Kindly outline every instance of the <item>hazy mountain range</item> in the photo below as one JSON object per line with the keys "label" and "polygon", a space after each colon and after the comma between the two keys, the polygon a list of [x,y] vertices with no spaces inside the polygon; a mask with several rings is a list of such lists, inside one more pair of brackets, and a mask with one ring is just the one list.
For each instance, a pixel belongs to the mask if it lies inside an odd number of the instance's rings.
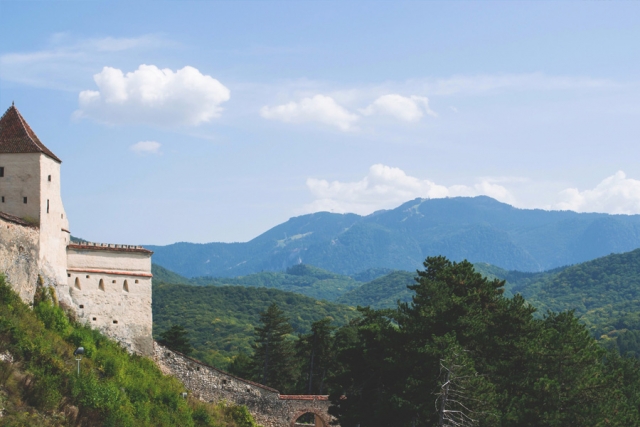
{"label": "hazy mountain range", "polygon": [[453,260],[467,259],[475,263],[488,263],[509,270],[536,272],[582,262],[612,253],[626,252],[640,247],[640,215],[617,215],[515,208],[485,196],[472,198],[416,199],[391,210],[380,211],[366,216],[323,212],[295,217],[244,243],[215,243],[199,244],[182,242],[164,246],[147,245],[154,251],[153,262],[187,277],[205,276],[230,277],[265,271],[283,271],[290,266],[302,263],[319,267],[335,273],[354,275],[372,268],[381,268],[412,271],[422,266],[422,261],[429,255],[444,255]]}

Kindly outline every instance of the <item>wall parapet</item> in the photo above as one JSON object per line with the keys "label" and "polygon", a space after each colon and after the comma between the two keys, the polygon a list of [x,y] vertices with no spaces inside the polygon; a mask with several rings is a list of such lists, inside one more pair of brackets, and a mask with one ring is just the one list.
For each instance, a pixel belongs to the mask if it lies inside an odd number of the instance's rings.
{"label": "wall parapet", "polygon": [[68,245],[69,248],[79,250],[107,250],[125,252],[139,252],[151,255],[153,252],[141,246],[137,245],[112,244],[106,243],[80,242],[73,242]]}

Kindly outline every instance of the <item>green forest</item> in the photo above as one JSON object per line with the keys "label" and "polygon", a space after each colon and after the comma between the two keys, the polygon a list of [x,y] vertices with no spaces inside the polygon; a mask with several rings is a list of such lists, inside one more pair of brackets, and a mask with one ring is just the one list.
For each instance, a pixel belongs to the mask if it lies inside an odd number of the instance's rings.
{"label": "green forest", "polygon": [[274,302],[260,312],[250,353],[239,353],[228,368],[234,373],[292,394],[331,394],[332,410],[342,427],[500,426],[504,427],[623,426],[640,425],[640,361],[599,345],[572,311],[538,313],[519,293],[510,298],[504,295],[504,280],[486,278],[465,261],[457,263],[442,257],[429,257],[411,288],[413,296],[410,302],[400,302],[393,308],[380,309],[360,308],[358,316],[340,327],[327,317],[313,322],[310,331],[292,338],[293,327],[285,312]]}
{"label": "green forest", "polygon": [[[6,282],[4,277],[0,276],[0,395],[1,425],[15,427],[38,426],[47,427],[51,426],[168,427],[180,426],[189,427],[257,427],[246,408],[201,402],[191,397],[183,398],[184,386],[175,378],[163,375],[155,364],[148,358],[131,355],[118,344],[94,330],[79,324],[58,305],[54,289],[41,286],[36,294],[33,309],[25,304]],[[74,350],[83,346],[84,352],[78,374]]]}
{"label": "green forest", "polygon": [[[474,263],[475,270],[487,278],[504,280],[504,296],[509,297],[519,293],[537,310],[535,316],[543,316],[548,309],[557,312],[572,310],[593,336],[607,347],[618,348],[623,354],[640,355],[640,250],[619,254],[613,254],[580,264],[538,273],[510,271],[484,263]],[[363,282],[300,263],[282,273],[265,272],[236,278],[185,278],[154,264],[154,283],[210,285],[217,288],[226,283],[244,287],[268,288],[287,290],[303,295],[323,295],[338,304],[328,304],[307,299],[288,298],[307,307],[322,303],[328,312],[320,312],[319,316],[327,315],[342,322],[349,318],[331,311],[353,312],[352,307],[363,306],[377,309],[394,308],[398,302],[409,302],[415,293],[407,287],[415,284],[416,273],[378,269],[367,272],[357,278],[373,280]],[[223,368],[231,361],[230,356],[240,349],[247,351],[253,339],[251,325],[255,325],[259,310],[251,310],[254,301],[249,297],[246,313],[242,304],[233,304],[231,309],[219,300],[211,301],[206,316],[191,310],[184,323],[201,358]],[[169,327],[171,322],[181,323],[175,314],[182,312],[181,307],[192,303],[181,300],[184,295],[179,293],[171,305],[160,310],[155,306],[157,334]],[[307,333],[312,322],[321,317],[300,317],[300,313],[309,308],[293,308],[290,304],[282,307],[295,322],[295,333]],[[227,294],[232,298],[240,298],[238,289]],[[224,318],[213,327],[209,319]],[[330,286],[327,292],[321,291],[324,285]],[[268,306],[265,300],[260,307]],[[194,318],[199,318],[197,327]]]}
{"label": "green forest", "polygon": [[232,356],[240,352],[249,353],[253,340],[254,327],[258,324],[260,313],[273,303],[278,304],[290,319],[293,328],[291,338],[297,334],[310,332],[312,323],[321,319],[330,318],[337,325],[345,324],[358,315],[357,310],[353,307],[315,299],[299,294],[268,288],[256,288],[240,286],[203,286],[164,284],[153,282],[153,304],[154,336],[158,337],[173,325],[182,325],[188,332],[188,336],[194,348],[193,357],[223,369],[230,363]]}

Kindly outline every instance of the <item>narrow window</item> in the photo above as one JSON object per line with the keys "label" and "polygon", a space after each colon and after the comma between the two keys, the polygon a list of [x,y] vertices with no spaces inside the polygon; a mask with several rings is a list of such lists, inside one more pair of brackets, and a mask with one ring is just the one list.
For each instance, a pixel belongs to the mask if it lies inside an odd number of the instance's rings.
{"label": "narrow window", "polygon": [[64,217],[64,214],[61,214],[61,219],[65,218]]}
{"label": "narrow window", "polygon": [[112,283],[116,283],[116,280],[112,280]]}
{"label": "narrow window", "polygon": [[2,196],[1,200],[2,198],[2,203],[5,203],[5,196]]}
{"label": "narrow window", "polygon": [[68,277],[71,277],[71,274],[68,273]]}
{"label": "narrow window", "polygon": [[136,279],[135,282],[136,284],[140,282]]}
{"label": "narrow window", "polygon": [[48,215],[50,209],[49,208],[50,203],[49,205],[49,199],[47,199],[47,207],[46,211]]}
{"label": "narrow window", "polygon": [[118,324],[118,321],[117,320],[113,320],[113,324]]}
{"label": "narrow window", "polygon": [[0,177],[4,177],[4,167],[0,167]]}
{"label": "narrow window", "polygon": [[52,180],[52,176],[50,175],[48,175],[48,181],[51,182]]}
{"label": "narrow window", "polygon": [[86,275],[86,278],[88,279],[91,277],[88,275]]}
{"label": "narrow window", "polygon": [[99,284],[99,289],[103,291],[105,291],[104,280],[102,279],[100,279]]}
{"label": "narrow window", "polygon": [[95,317],[93,317],[92,320],[95,321],[98,319]]}
{"label": "narrow window", "polygon": [[75,288],[80,289],[81,289],[81,287],[80,282],[78,277],[75,278],[75,282],[74,284]]}
{"label": "narrow window", "polygon": [[128,282],[129,281],[125,280],[123,286],[123,291],[128,292],[129,292],[129,289]]}
{"label": "narrow window", "polygon": [[23,203],[26,204],[27,204],[27,197],[23,197]]}
{"label": "narrow window", "polygon": [[80,304],[79,307],[81,309],[85,308],[84,307],[84,305]]}

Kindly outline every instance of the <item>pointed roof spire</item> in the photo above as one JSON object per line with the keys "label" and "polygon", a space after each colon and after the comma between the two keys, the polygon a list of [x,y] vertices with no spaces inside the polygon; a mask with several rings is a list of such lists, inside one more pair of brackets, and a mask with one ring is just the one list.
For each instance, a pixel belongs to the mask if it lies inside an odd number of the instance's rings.
{"label": "pointed roof spire", "polygon": [[56,161],[61,163],[61,160],[46,147],[38,138],[12,102],[12,106],[0,117],[0,153],[42,153]]}

